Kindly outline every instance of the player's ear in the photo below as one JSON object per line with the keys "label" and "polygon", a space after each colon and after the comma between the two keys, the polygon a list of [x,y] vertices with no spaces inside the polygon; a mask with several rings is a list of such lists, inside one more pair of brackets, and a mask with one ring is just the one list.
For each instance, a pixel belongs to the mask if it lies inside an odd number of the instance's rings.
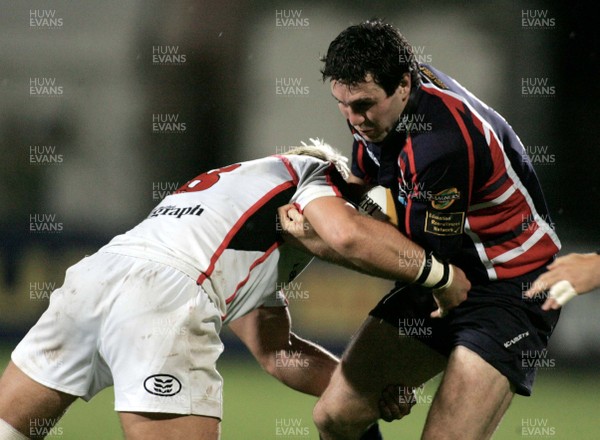
{"label": "player's ear", "polygon": [[398,93],[402,96],[406,96],[410,93],[411,85],[411,78],[409,73],[407,72],[408,73],[404,73],[397,88],[396,93]]}
{"label": "player's ear", "polygon": [[394,95],[401,99],[402,101],[406,101],[410,95],[411,87],[411,79],[409,73],[404,73],[394,93]]}

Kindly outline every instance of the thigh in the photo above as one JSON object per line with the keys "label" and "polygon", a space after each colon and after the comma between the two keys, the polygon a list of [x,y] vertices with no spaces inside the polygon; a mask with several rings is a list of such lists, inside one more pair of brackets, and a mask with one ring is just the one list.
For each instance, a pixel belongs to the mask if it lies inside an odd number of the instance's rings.
{"label": "thigh", "polygon": [[43,438],[52,432],[52,428],[68,407],[77,397],[47,387],[31,379],[10,361],[0,380],[0,419],[4,420],[22,433],[31,438]]}
{"label": "thigh", "polygon": [[121,412],[119,414],[125,435],[126,440],[151,440],[155,439],[160,440],[164,439],[177,440],[218,440],[220,437],[220,420],[216,418],[203,416],[156,413],[143,413]]}
{"label": "thigh", "polygon": [[[89,391],[89,385],[97,371],[99,358],[98,354],[99,334],[107,304],[102,284],[107,283],[113,276],[118,277],[117,269],[104,270],[104,261],[100,255],[95,254],[82,260],[67,270],[63,285],[51,293],[49,306],[13,351],[11,357],[14,364],[29,377],[41,384],[64,393],[84,397]],[[105,388],[111,384],[109,379],[103,384]]]}
{"label": "thigh", "polygon": [[352,420],[362,420],[370,423],[379,418],[378,403],[383,389],[390,384],[417,387],[442,371],[447,361],[445,357],[413,338],[401,335],[397,328],[378,318],[368,317],[348,347],[335,371],[329,386],[319,401],[320,406],[335,418],[346,416]]}
{"label": "thigh", "polygon": [[514,394],[508,379],[474,352],[462,346],[458,346],[452,352],[441,384],[431,406],[422,436],[423,440],[443,438],[449,440],[481,440],[490,438],[508,407]]}
{"label": "thigh", "polygon": [[103,327],[100,351],[110,369],[114,383],[115,410],[121,412],[163,413],[168,414],[195,415],[222,418],[222,379],[216,368],[216,363],[223,350],[223,345],[220,339],[221,319],[220,313],[208,296],[195,281],[173,268],[159,264],[145,262],[124,282]]}

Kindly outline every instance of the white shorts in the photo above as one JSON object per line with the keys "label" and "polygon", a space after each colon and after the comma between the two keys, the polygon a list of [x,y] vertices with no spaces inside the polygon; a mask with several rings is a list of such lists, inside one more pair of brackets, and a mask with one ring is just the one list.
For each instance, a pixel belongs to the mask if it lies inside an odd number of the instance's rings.
{"label": "white shorts", "polygon": [[99,251],[68,269],[64,284],[51,295],[49,307],[12,353],[12,360],[24,373],[45,386],[88,400],[100,391],[114,383],[115,411],[191,414],[222,418],[222,378],[216,369],[216,362],[223,350],[219,334],[222,325],[219,311],[195,280],[176,269],[166,265],[139,258]]}

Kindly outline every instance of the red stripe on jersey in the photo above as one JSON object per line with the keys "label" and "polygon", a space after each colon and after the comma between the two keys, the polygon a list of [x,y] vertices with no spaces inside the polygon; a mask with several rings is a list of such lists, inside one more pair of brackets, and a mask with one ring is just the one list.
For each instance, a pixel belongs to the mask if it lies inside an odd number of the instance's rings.
{"label": "red stripe on jersey", "polygon": [[480,190],[485,191],[488,187],[492,185],[505,175],[508,174],[504,160],[505,155],[503,150],[497,140],[495,136],[494,137],[490,131],[486,137],[486,131],[481,120],[475,115],[473,115],[472,121],[475,126],[484,136],[487,140],[489,137],[488,146],[493,165],[492,175],[491,175],[486,183]]}
{"label": "red stripe on jersey", "polygon": [[342,194],[338,188],[333,182],[331,176],[332,173],[337,173],[337,169],[336,169],[334,164],[332,162],[329,167],[325,170],[325,176],[327,184],[330,185],[335,194],[339,197],[342,197]]}
{"label": "red stripe on jersey", "polygon": [[[485,248],[486,254],[491,261],[509,251],[522,247],[536,232],[539,228],[538,223],[532,223],[528,224],[520,223],[520,225],[525,225],[522,232],[518,236],[499,244]],[[499,264],[505,264],[504,262]]]}
{"label": "red stripe on jersey", "polygon": [[[475,194],[476,200],[473,205],[470,206],[470,208],[476,209],[479,204],[482,203],[490,202],[497,198],[501,196],[511,189],[511,187],[514,187],[513,182],[507,174],[503,174],[503,176],[506,176],[506,180],[497,188],[484,196],[477,197],[477,193]],[[488,188],[494,183],[487,183],[484,188]]]}
{"label": "red stripe on jersey", "polygon": [[253,215],[257,211],[276,194],[296,185],[291,181],[287,181],[277,186],[271,190],[262,197],[243,214],[228,233],[211,258],[209,266],[206,271],[200,275],[197,281],[198,284],[202,284],[212,273],[215,267],[217,261],[229,244],[232,239],[241,228],[249,217]]}
{"label": "red stripe on jersey", "polygon": [[[498,235],[519,228],[525,217],[532,214],[525,197],[516,189],[508,198],[497,205],[484,208],[479,211],[470,212],[468,216],[471,229],[484,241],[493,235]],[[490,133],[486,134],[482,121],[472,112],[471,120],[480,133],[488,140],[487,144],[490,151],[493,167],[492,175],[483,189],[490,186],[499,179],[506,175],[507,179],[499,188],[481,200],[477,200],[474,205],[495,199],[501,196],[512,187],[514,182],[509,178],[504,160],[504,153],[494,136]],[[474,164],[474,154],[473,141],[459,112],[463,112],[464,103],[460,100],[435,89],[424,89],[425,91],[440,97],[453,116],[462,134],[467,146],[469,165],[469,180],[470,188],[473,188]],[[472,191],[469,190],[469,207],[473,206],[471,202]]]}
{"label": "red stripe on jersey", "polygon": [[364,175],[366,175],[366,170],[364,164],[364,151],[365,147],[363,143],[359,141],[358,145],[357,158],[357,163],[359,168],[363,174]]}
{"label": "red stripe on jersey", "polygon": [[[506,178],[505,182],[498,188],[476,202],[481,203],[488,202],[501,197],[514,187],[514,192],[499,204],[469,213],[469,222],[473,231],[484,241],[495,234],[500,235],[509,231],[522,231],[518,236],[504,243],[484,248],[486,255],[491,261],[507,252],[520,249],[539,229],[539,223],[527,220],[534,217],[532,209],[518,185],[510,176],[505,164],[505,153],[491,129],[484,126],[482,121],[473,113],[472,121],[475,126],[486,138],[493,166],[492,174],[482,189],[484,191],[500,179]],[[494,264],[497,276],[501,279],[508,275],[512,277],[522,275],[539,267],[549,259],[549,255],[556,253],[559,249],[547,233],[541,237],[528,249],[506,261]],[[487,217],[487,221],[482,221]]]}
{"label": "red stripe on jersey", "polygon": [[523,275],[542,266],[549,261],[551,255],[556,253],[560,250],[549,235],[545,234],[536,244],[520,255],[496,267],[496,272],[499,279],[511,278]]}
{"label": "red stripe on jersey", "polygon": [[288,157],[287,157],[280,155],[275,155],[280,159],[281,159],[291,176],[293,181],[294,185],[297,185],[299,181],[299,178],[295,170],[291,164]]}
{"label": "red stripe on jersey", "polygon": [[[412,138],[408,135],[405,143],[404,150],[408,158],[408,164],[409,172],[412,176],[412,180],[411,185],[412,188],[418,188],[417,181],[417,176],[414,157],[414,153],[412,143]],[[410,215],[412,204],[412,197],[407,197],[407,207],[405,211],[405,231],[408,238],[411,238],[412,235],[410,227]]]}
{"label": "red stripe on jersey", "polygon": [[474,176],[474,154],[473,141],[469,133],[464,121],[459,112],[464,114],[464,104],[462,101],[444,93],[437,89],[422,88],[422,90],[433,95],[437,96],[441,99],[452,115],[460,130],[467,147],[469,181],[468,196],[468,206],[470,205],[471,201]]}
{"label": "red stripe on jersey", "polygon": [[262,264],[271,254],[274,251],[279,247],[281,243],[275,242],[265,253],[251,264],[247,276],[243,280],[239,282],[235,289],[233,294],[229,296],[226,300],[226,304],[230,304],[235,298],[239,290],[246,284],[250,277],[250,275],[253,269],[260,264]]}
{"label": "red stripe on jersey", "polygon": [[532,218],[532,213],[523,195],[516,190],[509,198],[500,204],[472,212],[468,214],[470,229],[475,231],[482,241],[488,240],[495,236],[500,236],[505,233],[519,229],[523,223]]}

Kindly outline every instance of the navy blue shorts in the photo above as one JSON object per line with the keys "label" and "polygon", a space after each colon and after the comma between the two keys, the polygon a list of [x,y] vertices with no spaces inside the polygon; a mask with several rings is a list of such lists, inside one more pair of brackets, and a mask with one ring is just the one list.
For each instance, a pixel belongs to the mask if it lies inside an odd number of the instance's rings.
{"label": "navy blue shorts", "polygon": [[430,290],[414,285],[399,284],[370,312],[371,316],[381,319],[398,328],[399,334],[416,338],[447,357],[455,346],[463,346],[475,352],[505,376],[516,387],[516,393],[526,396],[530,395],[537,368],[549,360],[546,351],[547,344],[560,315],[560,311],[542,311],[540,306],[546,298],[541,297],[531,300],[523,298],[523,293],[545,268],[541,268],[523,276],[481,285],[474,285],[468,294],[468,299],[442,319],[432,319],[428,315],[437,308]]}

